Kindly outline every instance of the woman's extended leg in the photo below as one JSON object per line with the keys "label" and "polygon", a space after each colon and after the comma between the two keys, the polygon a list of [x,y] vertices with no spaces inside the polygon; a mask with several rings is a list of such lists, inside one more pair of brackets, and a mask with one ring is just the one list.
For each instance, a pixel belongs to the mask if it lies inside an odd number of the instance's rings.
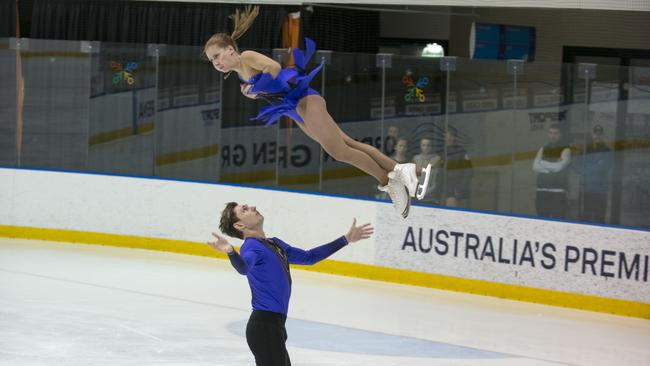
{"label": "woman's extended leg", "polygon": [[344,140],[345,143],[352,148],[363,151],[373,159],[378,164],[385,170],[389,172],[394,170],[394,168],[397,163],[393,160],[384,154],[379,150],[373,146],[368,144],[357,141],[348,136],[344,131],[343,132],[337,124],[336,127],[339,131]]}
{"label": "woman's extended leg", "polygon": [[344,132],[340,128],[335,122],[334,124],[336,128],[347,145],[352,148],[365,152],[369,156],[379,165],[388,172],[394,172],[394,178],[402,182],[408,188],[410,196],[415,196],[417,190],[419,171],[414,164],[410,163],[403,164],[399,164],[395,161],[384,154],[374,146],[357,141],[351,138]]}
{"label": "woman's extended leg", "polygon": [[[382,153],[375,147],[355,140],[348,136],[345,132],[341,130],[337,123],[333,123],[339,131],[345,142],[348,146],[354,149],[360,150],[370,156],[381,167],[388,172],[392,171],[397,163],[393,160]],[[297,123],[300,128],[306,135],[316,141],[316,139],[310,131],[306,127],[303,123]]]}
{"label": "woman's extended leg", "polygon": [[337,160],[348,163],[375,177],[382,186],[388,184],[388,170],[384,168],[373,159],[369,154],[362,150],[348,145],[345,141],[341,131],[327,111],[324,99],[317,95],[308,95],[301,100],[298,106],[297,110],[304,121],[302,128],[306,130],[306,134],[311,137],[319,143],[327,153]]}

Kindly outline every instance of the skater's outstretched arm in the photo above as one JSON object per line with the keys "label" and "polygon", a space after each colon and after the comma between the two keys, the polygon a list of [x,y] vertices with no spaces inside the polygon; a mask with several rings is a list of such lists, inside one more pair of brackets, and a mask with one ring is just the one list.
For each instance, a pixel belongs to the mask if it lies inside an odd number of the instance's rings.
{"label": "skater's outstretched arm", "polygon": [[231,244],[229,244],[227,240],[221,236],[213,232],[212,235],[218,240],[206,243],[216,250],[227,254],[230,261],[234,268],[242,275],[246,275],[253,266],[257,260],[258,252],[254,250],[249,250],[241,255],[237,252]]}
{"label": "skater's outstretched arm", "polygon": [[360,226],[356,226],[356,219],[354,219],[351,227],[346,235],[342,236],[331,242],[306,251],[299,248],[293,247],[283,242],[290,263],[295,264],[312,265],[330,256],[349,243],[353,243],[363,239],[367,239],[373,234],[374,229],[369,222]]}

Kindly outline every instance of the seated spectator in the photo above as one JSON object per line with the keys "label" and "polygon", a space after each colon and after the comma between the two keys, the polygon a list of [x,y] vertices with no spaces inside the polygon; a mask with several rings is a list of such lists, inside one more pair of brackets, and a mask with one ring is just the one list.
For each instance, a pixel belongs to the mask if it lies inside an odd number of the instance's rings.
{"label": "seated spectator", "polygon": [[408,154],[408,141],[403,138],[399,138],[395,144],[394,153],[389,157],[401,164],[411,162]]}

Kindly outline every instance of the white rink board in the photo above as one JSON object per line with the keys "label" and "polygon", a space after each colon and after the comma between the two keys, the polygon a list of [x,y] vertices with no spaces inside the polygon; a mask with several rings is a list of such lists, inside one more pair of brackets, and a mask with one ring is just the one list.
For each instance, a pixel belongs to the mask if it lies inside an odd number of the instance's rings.
{"label": "white rink board", "polygon": [[[0,225],[7,225],[138,236],[198,242],[211,240],[210,232],[218,230],[219,214],[227,202],[234,201],[256,205],[265,218],[265,230],[268,235],[281,237],[287,242],[299,247],[308,248],[328,242],[346,233],[354,217],[360,222],[374,222],[375,202],[233,186],[128,177],[0,168]],[[371,239],[359,245],[354,245],[343,253],[338,253],[332,258],[360,263],[372,264],[374,243]],[[237,239],[230,239],[235,246],[242,242]]]}
{"label": "white rink board", "polygon": [[[325,243],[345,233],[354,217],[361,223],[372,222],[376,229],[374,237],[337,253],[332,259],[508,284],[570,292],[645,303],[650,303],[649,271],[650,232],[561,222],[414,206],[407,221],[399,219],[389,203],[236,186],[126,177],[0,168],[0,225],[48,228],[203,242],[210,240],[210,232],[217,229],[220,211],[226,202],[235,201],[256,205],[265,217],[265,233],[270,236],[277,236],[298,247],[308,248]],[[233,239],[233,244],[239,245],[241,241]],[[453,235],[459,238],[457,246]]]}

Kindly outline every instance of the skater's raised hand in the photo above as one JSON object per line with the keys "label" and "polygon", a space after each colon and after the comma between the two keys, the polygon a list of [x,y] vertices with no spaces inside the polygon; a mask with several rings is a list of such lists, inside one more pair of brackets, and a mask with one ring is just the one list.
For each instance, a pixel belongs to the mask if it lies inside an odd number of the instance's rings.
{"label": "skater's raised hand", "polygon": [[369,222],[360,226],[356,226],[356,218],[354,218],[352,225],[348,232],[345,236],[348,243],[353,243],[360,240],[369,238],[374,232],[374,229]]}
{"label": "skater's raised hand", "polygon": [[208,242],[206,243],[211,247],[216,250],[227,254],[231,253],[234,249],[234,247],[223,237],[214,232],[211,234],[217,239],[216,241]]}

